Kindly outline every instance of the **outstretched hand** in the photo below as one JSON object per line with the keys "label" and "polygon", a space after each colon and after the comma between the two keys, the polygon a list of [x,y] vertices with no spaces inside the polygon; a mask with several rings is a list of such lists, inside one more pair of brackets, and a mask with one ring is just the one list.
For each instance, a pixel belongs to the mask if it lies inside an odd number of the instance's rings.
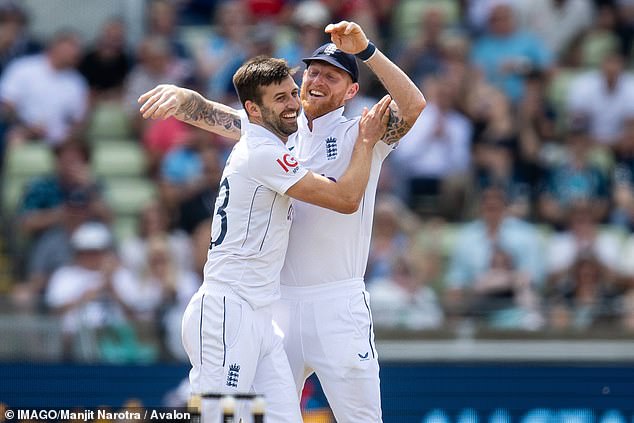
{"label": "outstretched hand", "polygon": [[179,110],[186,100],[185,89],[172,85],[162,84],[140,96],[137,102],[143,105],[140,108],[140,112],[145,119],[165,119],[175,115]]}
{"label": "outstretched hand", "polygon": [[368,46],[369,40],[359,25],[354,22],[342,21],[335,24],[326,25],[325,32],[330,34],[332,42],[342,51],[351,54],[356,54],[364,50]]}
{"label": "outstretched hand", "polygon": [[389,106],[392,100],[390,95],[386,95],[369,110],[366,107],[363,111],[359,124],[359,139],[373,146],[382,138],[386,130],[389,118]]}

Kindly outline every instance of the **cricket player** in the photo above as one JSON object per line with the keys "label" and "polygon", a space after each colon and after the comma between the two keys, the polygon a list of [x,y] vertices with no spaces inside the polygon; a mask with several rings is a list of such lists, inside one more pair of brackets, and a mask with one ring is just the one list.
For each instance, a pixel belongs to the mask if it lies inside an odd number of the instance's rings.
{"label": "cricket player", "polygon": [[[311,57],[304,59],[306,65],[300,95],[303,108],[296,134],[289,136],[288,144],[301,164],[334,180],[341,180],[352,153],[358,131],[359,117],[347,120],[343,115],[344,104],[358,93],[358,69],[354,54],[368,66],[383,84],[393,99],[389,111],[390,117],[385,135],[374,147],[369,180],[360,208],[353,214],[345,215],[329,211],[301,201],[293,201],[294,222],[291,228],[288,248],[281,274],[281,300],[275,305],[274,318],[285,333],[284,344],[299,396],[305,380],[313,371],[317,374],[337,422],[381,422],[379,369],[368,296],[363,279],[368,258],[375,196],[381,164],[396,144],[417,123],[426,103],[423,95],[409,77],[375,47],[356,23],[343,21],[326,27],[332,42],[317,49]],[[204,98],[184,88],[163,85],[150,92],[158,98],[153,108],[146,111],[146,117],[163,118],[174,115],[178,119],[230,138],[239,138],[242,112]],[[176,108],[196,104],[200,112],[196,115],[184,116],[172,113]]]}
{"label": "cricket player", "polygon": [[[215,205],[211,241],[204,271],[204,282],[187,307],[183,320],[183,343],[191,363],[190,381],[193,393],[258,393],[266,396],[268,422],[302,422],[296,389],[282,343],[280,332],[272,321],[272,304],[280,298],[279,276],[286,251],[289,231],[294,212],[290,197],[343,213],[354,213],[358,208],[368,181],[374,146],[384,133],[390,99],[388,95],[363,116],[356,130],[357,136],[349,166],[337,182],[306,170],[285,146],[289,136],[297,131],[297,118],[300,110],[299,91],[285,60],[259,56],[245,63],[234,75],[233,81],[247,116],[242,127],[244,133],[227,160]],[[139,98],[142,113],[153,104],[152,94],[147,94]]]}

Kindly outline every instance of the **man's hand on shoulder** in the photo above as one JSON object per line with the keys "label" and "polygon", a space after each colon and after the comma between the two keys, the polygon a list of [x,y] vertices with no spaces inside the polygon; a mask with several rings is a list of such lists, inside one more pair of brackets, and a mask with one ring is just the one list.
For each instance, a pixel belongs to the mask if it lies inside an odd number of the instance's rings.
{"label": "man's hand on shoulder", "polygon": [[338,49],[350,54],[356,54],[366,49],[368,46],[369,41],[367,37],[360,26],[354,22],[342,21],[335,24],[326,25],[325,32],[330,34],[332,42],[336,45]]}

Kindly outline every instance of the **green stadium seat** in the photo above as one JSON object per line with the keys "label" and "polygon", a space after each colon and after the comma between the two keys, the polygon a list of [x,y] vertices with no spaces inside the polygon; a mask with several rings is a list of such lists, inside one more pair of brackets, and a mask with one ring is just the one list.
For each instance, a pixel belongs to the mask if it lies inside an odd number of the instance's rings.
{"label": "green stadium seat", "polygon": [[26,177],[35,176],[52,172],[54,167],[54,157],[50,146],[41,141],[38,141],[12,147],[8,150],[6,160],[6,165],[4,173],[5,177],[18,176],[22,176]]}
{"label": "green stadium seat", "polygon": [[584,40],[581,47],[582,60],[585,67],[596,68],[600,66],[600,64],[607,53],[615,50],[618,46],[618,38],[610,32],[598,32],[589,34]]}
{"label": "green stadium seat", "polygon": [[116,217],[113,226],[115,237],[119,242],[124,241],[132,237],[137,234],[138,216],[130,216],[120,215]]}
{"label": "green stadium seat", "polygon": [[143,149],[137,143],[126,141],[104,141],[94,146],[92,158],[93,169],[98,176],[106,178],[115,177],[121,177],[142,176],[146,169],[147,163],[147,158]]}
{"label": "green stadium seat", "polygon": [[141,178],[133,178],[110,178],[105,180],[106,192],[106,198],[113,211],[116,216],[133,216],[138,214],[147,203],[155,198],[157,194],[157,188],[152,180]]}
{"label": "green stadium seat", "polygon": [[393,28],[396,28],[397,34],[397,38],[405,41],[410,40],[415,37],[420,32],[422,16],[425,10],[430,7],[440,7],[445,13],[447,24],[451,25],[457,21],[460,15],[458,2],[454,0],[402,0],[397,7],[394,16],[394,21]]}
{"label": "green stadium seat", "polygon": [[88,136],[92,143],[104,139],[122,139],[130,137],[131,134],[130,121],[128,116],[120,103],[114,102],[103,102],[96,105],[95,109],[89,121]]}

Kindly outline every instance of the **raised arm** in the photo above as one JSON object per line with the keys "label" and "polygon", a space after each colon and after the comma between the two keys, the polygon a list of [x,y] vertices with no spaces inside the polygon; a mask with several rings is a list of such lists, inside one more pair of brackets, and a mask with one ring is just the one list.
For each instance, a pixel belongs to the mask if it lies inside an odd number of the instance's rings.
{"label": "raised arm", "polygon": [[[387,129],[383,139],[384,143],[391,144],[397,141],[408,132],[426,105],[426,101],[422,93],[413,81],[395,64],[380,51],[377,49],[364,61],[381,82],[393,99],[390,109],[390,116]],[[372,52],[373,47],[359,25],[353,22],[343,21],[336,24],[329,24],[324,31],[330,34],[332,42],[341,50],[348,53],[363,56]]]}
{"label": "raised arm", "polygon": [[296,199],[330,209],[342,213],[349,214],[357,212],[368,182],[372,160],[373,148],[384,134],[389,116],[388,111],[391,98],[387,94],[383,99],[373,106],[371,110],[365,109],[359,124],[359,133],[348,168],[339,180],[335,182],[325,177],[309,171],[305,176],[287,190],[286,194]]}
{"label": "raised arm", "polygon": [[140,111],[144,119],[165,119],[172,116],[184,122],[231,139],[239,139],[241,135],[241,121],[238,111],[226,105],[208,100],[198,93],[194,91],[173,85],[162,84],[140,96],[138,102],[142,104]]}

